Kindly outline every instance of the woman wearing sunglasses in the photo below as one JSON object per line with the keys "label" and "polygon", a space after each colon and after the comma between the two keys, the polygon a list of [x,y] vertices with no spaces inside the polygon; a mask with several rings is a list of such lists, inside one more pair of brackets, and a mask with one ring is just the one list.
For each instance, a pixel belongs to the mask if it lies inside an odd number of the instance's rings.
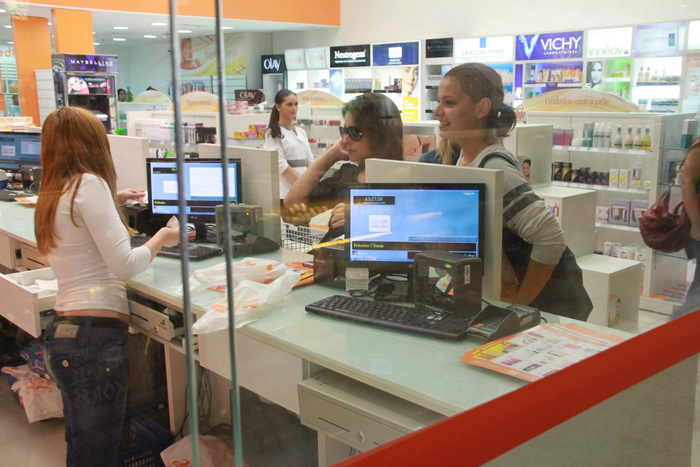
{"label": "woman wearing sunglasses", "polygon": [[[381,94],[366,93],[346,103],[342,110],[344,126],[339,127],[340,139],[305,172],[301,176],[291,188],[284,201],[285,207],[290,208],[303,203],[309,206],[334,206],[329,225],[330,230],[328,238],[333,238],[342,234],[345,216],[343,203],[348,197],[350,184],[365,181],[365,160],[371,158],[403,160],[402,124],[398,108],[389,98]],[[328,170],[338,161],[348,161],[352,164],[344,164],[330,176],[321,180]]]}
{"label": "woman wearing sunglasses", "polygon": [[[445,74],[438,91],[438,107],[433,111],[439,122],[440,135],[443,139],[438,150],[443,164],[503,170],[503,249],[502,300],[527,305],[549,312],[585,321],[592,310],[592,303],[583,286],[582,274],[573,254],[566,246],[563,232],[556,219],[528,184],[512,156],[501,143],[516,125],[515,110],[503,103],[504,93],[501,79],[497,72],[484,64],[469,63],[455,67]],[[460,156],[455,164],[453,157],[455,145],[460,149]]]}
{"label": "woman wearing sunglasses", "polygon": [[294,126],[294,120],[298,111],[298,101],[295,93],[284,88],[275,95],[275,105],[271,112],[270,120],[265,135],[264,149],[276,149],[278,153],[278,160],[280,180],[280,199],[284,199],[290,188],[299,177],[314,161],[307,135],[302,128]]}

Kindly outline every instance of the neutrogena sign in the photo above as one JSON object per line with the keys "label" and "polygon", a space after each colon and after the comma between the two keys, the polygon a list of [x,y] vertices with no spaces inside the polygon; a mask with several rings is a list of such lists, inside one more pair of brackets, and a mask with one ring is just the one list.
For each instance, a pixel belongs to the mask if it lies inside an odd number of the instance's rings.
{"label": "neutrogena sign", "polygon": [[516,60],[520,61],[562,59],[575,58],[582,58],[583,54],[583,31],[527,35],[519,35],[516,39]]}

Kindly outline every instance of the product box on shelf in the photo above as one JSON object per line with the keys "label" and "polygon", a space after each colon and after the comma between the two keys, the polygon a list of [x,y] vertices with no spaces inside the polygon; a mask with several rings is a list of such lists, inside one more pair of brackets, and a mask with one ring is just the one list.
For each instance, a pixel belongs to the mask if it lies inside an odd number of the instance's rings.
{"label": "product box on shelf", "polygon": [[620,172],[619,169],[615,168],[611,168],[610,170],[609,179],[609,186],[613,187],[617,187],[619,184],[619,176]]}
{"label": "product box on shelf", "polygon": [[630,215],[629,226],[639,226],[640,219],[649,208],[649,204],[648,200],[632,200],[630,208]]}
{"label": "product box on shelf", "polygon": [[609,207],[607,206],[596,206],[596,222],[601,223],[608,223],[609,213]]}
{"label": "product box on shelf", "polygon": [[629,214],[631,201],[627,200],[613,199],[610,201],[609,212],[609,216],[608,221],[610,224],[625,225],[629,225]]}
{"label": "product box on shelf", "polygon": [[618,186],[621,188],[629,188],[629,170],[627,169],[620,169],[619,174],[619,179]]}

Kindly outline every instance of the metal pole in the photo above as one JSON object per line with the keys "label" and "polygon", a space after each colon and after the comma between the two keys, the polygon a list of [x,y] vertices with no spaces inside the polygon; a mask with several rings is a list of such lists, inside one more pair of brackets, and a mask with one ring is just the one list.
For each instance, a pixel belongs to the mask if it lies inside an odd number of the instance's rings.
{"label": "metal pole", "polygon": [[181,271],[183,286],[183,307],[186,349],[185,354],[187,375],[189,414],[192,461],[194,467],[200,467],[199,451],[198,400],[192,329],[193,320],[189,287],[189,258],[187,254],[188,239],[187,226],[188,217],[186,212],[184,175],[183,171],[184,163],[180,90],[181,84],[179,68],[181,59],[178,28],[177,7],[177,0],[170,0],[171,65],[172,69],[175,139],[178,174],[178,193],[179,219],[181,230],[180,244],[181,252]]}

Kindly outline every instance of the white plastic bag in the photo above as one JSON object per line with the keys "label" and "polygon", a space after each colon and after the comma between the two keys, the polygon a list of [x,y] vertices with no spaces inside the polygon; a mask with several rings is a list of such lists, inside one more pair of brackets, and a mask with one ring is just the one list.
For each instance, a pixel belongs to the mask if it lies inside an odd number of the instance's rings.
{"label": "white plastic bag", "polygon": [[[301,279],[300,274],[292,271],[285,267],[284,274],[268,284],[263,284],[249,280],[242,281],[234,289],[235,327],[237,328],[259,319],[257,310],[271,305],[278,302],[291,291],[293,286]],[[228,299],[225,297],[218,301],[200,318],[196,321],[192,327],[193,334],[204,334],[211,333],[221,330],[228,329]]]}
{"label": "white plastic bag", "polygon": [[59,418],[63,417],[63,406],[60,391],[54,381],[47,378],[44,378],[31,371],[29,365],[22,365],[17,367],[3,367],[2,371],[11,375],[16,379],[12,386],[13,391],[18,392],[20,399],[20,404],[24,407],[27,418],[30,423],[52,418]]}
{"label": "white plastic bag", "polygon": [[[267,259],[249,258],[245,258],[240,261],[233,263],[233,284],[234,288],[244,280],[249,280],[265,284],[270,283],[284,274],[288,267],[281,262]],[[226,285],[226,263],[225,262],[194,272],[190,278],[190,292],[202,290],[211,287],[218,287]]]}
{"label": "white plastic bag", "polygon": [[[234,453],[232,449],[225,445],[222,441],[215,437],[211,436],[199,436],[200,467],[230,467],[235,465]],[[192,461],[191,444],[191,436],[187,435],[179,441],[170,446],[161,452],[161,458],[167,467],[189,466],[194,465]]]}

